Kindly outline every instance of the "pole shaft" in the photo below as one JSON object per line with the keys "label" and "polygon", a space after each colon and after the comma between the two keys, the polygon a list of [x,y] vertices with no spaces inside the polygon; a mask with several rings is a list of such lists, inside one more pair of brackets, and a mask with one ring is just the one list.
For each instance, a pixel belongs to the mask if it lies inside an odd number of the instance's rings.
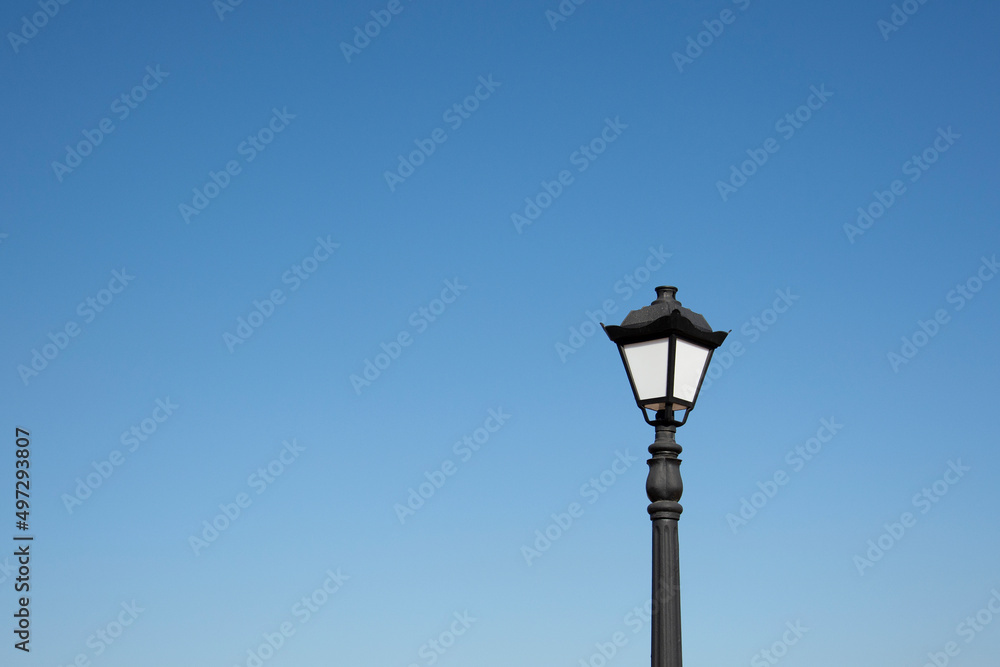
{"label": "pole shaft", "polygon": [[681,627],[678,522],[683,509],[679,502],[683,489],[678,456],[683,449],[675,441],[675,425],[657,424],[655,442],[648,447],[651,457],[647,462],[649,469],[646,486],[649,501],[648,512],[652,521],[652,633],[651,667],[682,667]]}
{"label": "pole shaft", "polygon": [[682,667],[679,555],[678,542],[678,523],[676,519],[661,518],[652,520],[653,536],[652,601],[652,644],[651,663],[652,667]]}

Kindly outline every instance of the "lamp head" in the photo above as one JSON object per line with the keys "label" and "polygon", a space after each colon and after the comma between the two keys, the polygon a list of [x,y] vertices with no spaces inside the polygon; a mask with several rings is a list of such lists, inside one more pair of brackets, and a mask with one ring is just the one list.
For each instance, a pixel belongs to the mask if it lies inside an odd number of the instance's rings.
{"label": "lamp head", "polygon": [[[650,305],[630,312],[619,326],[602,326],[609,339],[617,345],[627,372],[636,402],[647,422],[653,425],[683,425],[695,404],[714,350],[722,344],[729,332],[713,331],[703,316],[683,306],[676,298],[677,288],[672,286],[655,287],[657,297]],[[682,409],[685,415],[679,421],[674,415]]]}

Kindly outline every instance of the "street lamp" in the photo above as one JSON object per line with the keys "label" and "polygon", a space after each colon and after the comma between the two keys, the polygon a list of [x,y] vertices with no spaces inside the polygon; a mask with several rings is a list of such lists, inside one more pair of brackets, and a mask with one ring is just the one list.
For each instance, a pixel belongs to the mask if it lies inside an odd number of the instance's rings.
{"label": "street lamp", "polygon": [[[617,344],[637,403],[647,423],[655,427],[655,442],[647,448],[650,454],[646,491],[650,502],[648,510],[653,526],[652,609],[652,667],[682,667],[678,541],[677,522],[683,509],[679,502],[683,488],[679,469],[681,448],[675,441],[676,427],[684,424],[694,407],[714,350],[726,340],[727,332],[713,332],[703,316],[684,307],[675,299],[677,287],[661,286],[656,288],[657,298],[648,306],[630,312],[620,326],[602,326],[611,341]],[[681,411],[684,417],[678,421],[676,414]]]}

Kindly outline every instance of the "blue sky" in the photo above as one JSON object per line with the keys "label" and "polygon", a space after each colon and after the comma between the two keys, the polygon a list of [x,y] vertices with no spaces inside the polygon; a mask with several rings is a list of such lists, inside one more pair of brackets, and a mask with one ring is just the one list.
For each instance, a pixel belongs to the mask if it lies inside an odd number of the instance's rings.
{"label": "blue sky", "polygon": [[942,656],[962,667],[993,665],[1000,646],[1000,593],[995,518],[998,225],[997,32],[1000,9],[988,3],[596,2],[485,3],[353,2],[280,7],[252,1],[115,4],[17,0],[2,9],[3,136],[0,241],[4,421],[9,443],[2,472],[7,541],[14,536],[15,426],[30,432],[31,654],[13,649],[14,559],[0,560],[5,664],[98,665],[641,665],[649,660],[649,528],[644,491],[645,449],[654,436],[635,407],[617,351],[592,322],[615,323],[653,299],[656,284],[677,285],[679,300],[729,334],[689,422],[679,430],[685,487],[680,525],[684,651],[689,665],[923,665]]}

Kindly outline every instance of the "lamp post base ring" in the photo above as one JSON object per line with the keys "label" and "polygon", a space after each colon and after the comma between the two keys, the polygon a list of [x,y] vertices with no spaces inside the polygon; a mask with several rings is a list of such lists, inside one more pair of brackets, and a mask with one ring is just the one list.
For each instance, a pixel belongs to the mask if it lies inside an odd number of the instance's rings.
{"label": "lamp post base ring", "polygon": [[650,516],[651,520],[662,519],[669,519],[678,520],[684,509],[680,503],[674,501],[660,500],[652,503],[648,506],[647,510]]}

